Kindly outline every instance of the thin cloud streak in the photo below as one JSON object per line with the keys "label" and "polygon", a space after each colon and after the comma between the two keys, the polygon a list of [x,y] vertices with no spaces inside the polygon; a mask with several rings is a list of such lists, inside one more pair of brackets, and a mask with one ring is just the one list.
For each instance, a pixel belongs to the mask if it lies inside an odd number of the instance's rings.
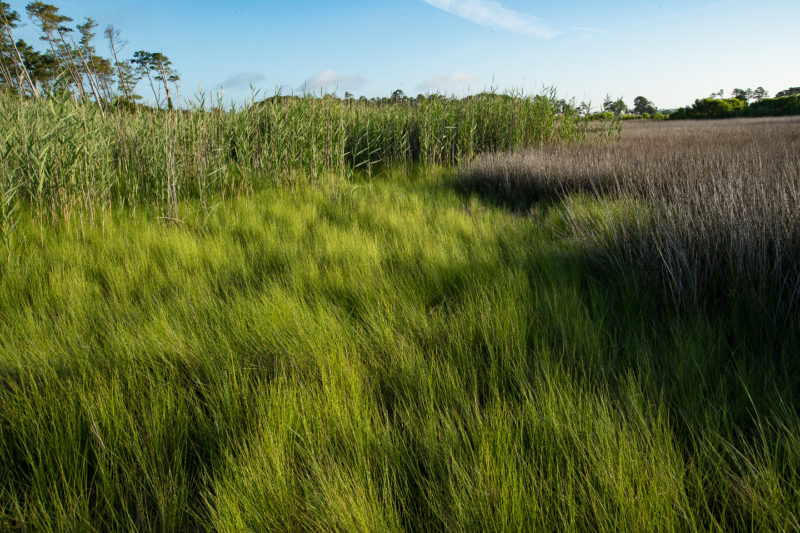
{"label": "thin cloud streak", "polygon": [[506,8],[496,1],[486,0],[422,0],[427,4],[480,25],[521,34],[533,36],[545,39],[551,39],[561,34],[561,31],[551,27],[543,20],[524,13],[520,13]]}
{"label": "thin cloud streak", "polygon": [[337,87],[354,89],[359,87],[366,82],[361,76],[355,74],[347,75],[343,75],[332,69],[328,69],[318,73],[310,79],[306,80],[301,89],[307,91],[312,91],[325,88]]}
{"label": "thin cloud streak", "polygon": [[433,91],[450,88],[467,84],[480,82],[480,77],[460,70],[448,76],[432,76],[421,83],[418,87],[419,90],[424,91]]}
{"label": "thin cloud streak", "polygon": [[219,86],[229,89],[233,89],[251,85],[266,79],[265,75],[255,72],[243,72],[233,76],[222,82]]}

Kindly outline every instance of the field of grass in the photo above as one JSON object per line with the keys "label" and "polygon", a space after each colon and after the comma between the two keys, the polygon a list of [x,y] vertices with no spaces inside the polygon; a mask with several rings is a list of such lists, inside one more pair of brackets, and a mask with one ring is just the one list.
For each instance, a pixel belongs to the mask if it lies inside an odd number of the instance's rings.
{"label": "field of grass", "polygon": [[[764,294],[781,294],[780,277],[796,283],[796,240],[797,121],[713,123],[627,124],[619,144],[583,142],[541,146],[523,155],[490,157],[457,170],[416,159],[385,167],[371,177],[354,173],[329,182],[265,183],[242,194],[177,195],[168,220],[159,209],[111,201],[92,218],[89,207],[104,203],[95,197],[71,216],[53,216],[44,225],[33,194],[20,193],[7,258],[0,271],[0,530],[205,530],[238,531],[530,530],[793,531],[800,529],[800,369],[797,307],[793,304],[742,310],[749,297],[718,296],[759,278],[759,271],[728,263],[748,237],[766,239]],[[684,285],[669,285],[670,254],[645,262],[644,247],[676,234],[652,225],[685,203],[684,214],[670,228],[693,227],[695,240],[680,241],[690,276],[707,268],[725,278],[696,288],[714,298],[674,297]],[[699,243],[730,236],[716,251],[730,255],[709,266]],[[701,186],[709,187],[705,202],[683,201]],[[752,191],[783,191],[776,196],[750,197]]]}

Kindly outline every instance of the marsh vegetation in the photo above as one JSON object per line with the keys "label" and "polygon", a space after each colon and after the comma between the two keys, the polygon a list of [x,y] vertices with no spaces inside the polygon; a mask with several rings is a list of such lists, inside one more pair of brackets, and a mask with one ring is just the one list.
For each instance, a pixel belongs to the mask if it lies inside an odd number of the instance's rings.
{"label": "marsh vegetation", "polygon": [[558,115],[554,98],[497,98],[384,105],[314,99],[272,101],[237,111],[119,111],[105,113],[70,100],[0,100],[3,113],[0,168],[7,258],[0,266],[0,530],[665,530],[797,530],[800,504],[800,371],[798,357],[798,122],[794,119],[603,124]]}
{"label": "marsh vegetation", "polygon": [[[597,262],[633,283],[660,288],[666,303],[679,309],[740,306],[749,320],[764,314],[782,330],[795,315],[800,298],[800,126],[799,118],[771,119],[627,124],[618,144],[592,142],[552,145],[522,152],[484,155],[464,168],[460,178],[460,185],[511,205],[532,205],[544,201],[563,201],[571,237]],[[600,201],[591,210],[586,207],[586,198]]]}

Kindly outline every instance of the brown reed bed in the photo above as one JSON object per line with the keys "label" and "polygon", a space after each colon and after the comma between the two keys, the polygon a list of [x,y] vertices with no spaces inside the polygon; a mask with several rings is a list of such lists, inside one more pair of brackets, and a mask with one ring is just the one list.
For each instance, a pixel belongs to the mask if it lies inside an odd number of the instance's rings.
{"label": "brown reed bed", "polygon": [[800,302],[800,119],[794,118],[652,123],[641,121],[626,124],[618,142],[589,142],[546,146],[513,154],[501,153],[481,156],[461,170],[460,185],[510,203],[561,200],[570,236],[589,252],[591,258],[631,281],[659,287],[676,308],[699,305],[735,305],[766,316],[775,324],[793,315]]}

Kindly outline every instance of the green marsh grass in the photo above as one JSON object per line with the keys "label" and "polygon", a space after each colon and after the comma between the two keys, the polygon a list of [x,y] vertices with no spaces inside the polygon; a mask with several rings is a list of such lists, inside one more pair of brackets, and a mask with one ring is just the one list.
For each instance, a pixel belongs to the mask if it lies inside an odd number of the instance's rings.
{"label": "green marsh grass", "polygon": [[[109,208],[104,225],[60,221],[42,235],[34,217],[22,212],[15,240],[18,251],[0,270],[0,530],[340,530],[533,530],[790,531],[798,528],[800,472],[796,330],[762,346],[722,317],[697,310],[692,315],[661,314],[625,283],[613,288],[590,277],[583,249],[562,239],[566,206],[555,202],[524,218],[475,196],[460,196],[448,170],[354,183],[334,190],[297,184],[293,192],[279,186],[203,208],[201,198],[179,202],[176,214],[185,224],[171,225],[140,210]],[[581,200],[588,214],[597,210],[588,198]]]}

